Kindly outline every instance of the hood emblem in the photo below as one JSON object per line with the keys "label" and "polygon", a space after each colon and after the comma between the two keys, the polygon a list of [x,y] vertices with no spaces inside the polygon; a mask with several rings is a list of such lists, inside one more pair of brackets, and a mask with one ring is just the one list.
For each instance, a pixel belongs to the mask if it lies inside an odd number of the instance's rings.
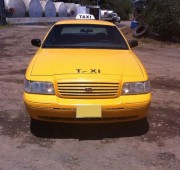
{"label": "hood emblem", "polygon": [[93,89],[91,88],[85,88],[84,91],[88,93],[94,92],[93,91]]}

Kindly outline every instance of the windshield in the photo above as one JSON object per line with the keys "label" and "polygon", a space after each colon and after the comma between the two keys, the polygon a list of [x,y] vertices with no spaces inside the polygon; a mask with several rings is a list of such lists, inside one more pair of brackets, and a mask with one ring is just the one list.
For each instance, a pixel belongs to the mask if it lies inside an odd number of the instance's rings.
{"label": "windshield", "polygon": [[86,24],[63,24],[61,25],[55,25],[50,32],[45,41],[43,45],[43,48],[74,48],[105,49],[128,49],[128,47],[124,39],[118,30],[115,26],[94,25]]}

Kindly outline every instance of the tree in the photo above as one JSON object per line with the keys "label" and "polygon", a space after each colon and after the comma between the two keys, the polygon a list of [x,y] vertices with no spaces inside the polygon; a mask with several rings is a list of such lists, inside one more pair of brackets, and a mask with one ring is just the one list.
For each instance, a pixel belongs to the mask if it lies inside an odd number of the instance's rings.
{"label": "tree", "polygon": [[110,1],[106,0],[101,0],[102,4],[102,8],[112,10],[117,13],[118,13],[122,20],[126,20],[129,19],[129,15],[132,11],[132,1],[130,0],[114,0]]}
{"label": "tree", "polygon": [[168,39],[172,38],[174,36],[180,36],[180,11],[179,0],[149,0],[147,5],[147,9],[145,11],[145,20],[149,26],[152,31],[157,33],[159,34],[161,38]]}
{"label": "tree", "polygon": [[78,4],[85,5],[97,5],[98,1],[97,3],[97,0],[78,0],[72,1],[74,0],[69,0],[69,2],[80,3]]}

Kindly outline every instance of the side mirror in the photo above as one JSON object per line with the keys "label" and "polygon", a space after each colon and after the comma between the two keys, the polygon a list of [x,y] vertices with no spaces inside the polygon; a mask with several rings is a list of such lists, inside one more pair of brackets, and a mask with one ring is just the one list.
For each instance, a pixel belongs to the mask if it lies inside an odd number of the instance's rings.
{"label": "side mirror", "polygon": [[41,45],[41,40],[39,39],[32,39],[31,42],[32,45],[38,47],[42,46]]}
{"label": "side mirror", "polygon": [[130,47],[133,48],[137,46],[138,46],[138,41],[136,40],[129,40],[128,42]]}

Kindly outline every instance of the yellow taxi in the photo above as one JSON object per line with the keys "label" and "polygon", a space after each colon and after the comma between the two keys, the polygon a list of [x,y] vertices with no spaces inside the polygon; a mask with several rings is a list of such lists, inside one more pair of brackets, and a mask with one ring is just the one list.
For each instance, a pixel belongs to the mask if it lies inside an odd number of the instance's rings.
{"label": "yellow taxi", "polygon": [[135,54],[130,50],[139,44],[136,40],[127,41],[119,29],[112,23],[104,21],[95,20],[93,16],[89,15],[78,15],[76,19],[72,20],[66,20],[55,23],[47,34],[42,42],[40,39],[32,39],[31,44],[40,48],[30,62],[25,75],[24,86],[24,95],[23,93],[24,102],[32,120],[79,123],[119,122],[141,119],[146,117],[151,100],[150,87],[150,82],[146,70]]}

